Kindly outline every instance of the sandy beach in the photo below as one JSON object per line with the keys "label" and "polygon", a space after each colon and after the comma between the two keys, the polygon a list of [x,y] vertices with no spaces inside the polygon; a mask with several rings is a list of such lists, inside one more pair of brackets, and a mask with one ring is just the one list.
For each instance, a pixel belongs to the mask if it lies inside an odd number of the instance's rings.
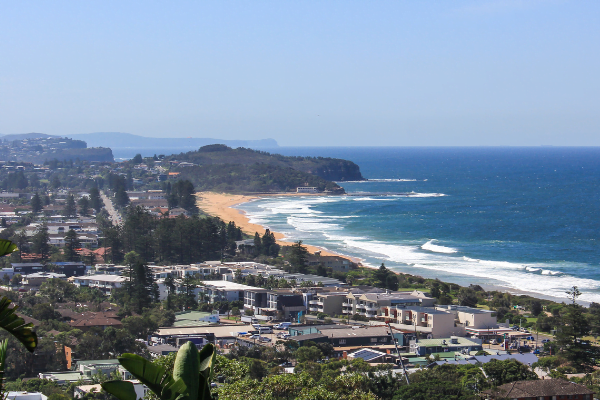
{"label": "sandy beach", "polygon": [[[232,221],[246,233],[252,235],[258,232],[263,235],[266,227],[256,224],[250,223],[248,218],[243,211],[233,208],[235,206],[252,200],[261,197],[266,197],[270,195],[250,196],[211,192],[196,192],[197,200],[197,206],[206,213],[213,216],[217,216],[227,222]],[[303,244],[311,254],[320,251],[321,255],[332,256],[339,256],[349,259],[354,262],[361,263],[358,259],[335,253],[319,247]],[[280,245],[285,246],[291,245],[295,242],[284,240],[284,235],[278,232],[272,232]],[[299,196],[293,192],[292,194],[278,194],[272,196]],[[299,194],[303,197],[307,194]]]}

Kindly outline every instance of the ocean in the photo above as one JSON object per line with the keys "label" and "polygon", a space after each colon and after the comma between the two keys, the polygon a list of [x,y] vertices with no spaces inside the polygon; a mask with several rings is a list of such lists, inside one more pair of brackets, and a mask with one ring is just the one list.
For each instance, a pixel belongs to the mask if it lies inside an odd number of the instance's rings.
{"label": "ocean", "polygon": [[543,296],[566,298],[565,291],[576,285],[583,294],[579,300],[600,302],[600,148],[557,148],[553,147],[525,148],[342,148],[282,147],[276,153],[291,155],[339,157],[357,162],[367,182],[339,182],[351,196],[318,196],[264,198],[240,205],[253,222],[282,233],[290,240],[298,240],[363,260],[364,265],[378,266],[382,263],[393,270],[467,285],[498,286]]}

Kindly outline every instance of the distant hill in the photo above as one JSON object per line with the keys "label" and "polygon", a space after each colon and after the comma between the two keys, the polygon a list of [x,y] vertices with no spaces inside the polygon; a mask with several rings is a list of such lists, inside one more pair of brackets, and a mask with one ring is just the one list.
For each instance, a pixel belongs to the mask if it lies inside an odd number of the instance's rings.
{"label": "distant hill", "polygon": [[0,135],[0,139],[10,141],[16,140],[31,139],[57,138],[60,136],[51,135],[40,133],[25,133],[23,134],[14,134]]}
{"label": "distant hill", "polygon": [[310,157],[288,156],[244,148],[233,149],[223,145],[208,145],[195,151],[168,156],[164,159],[168,161],[174,160],[184,161],[199,165],[222,164],[234,164],[249,165],[258,163],[294,169],[332,181],[353,181],[364,180],[358,165],[351,161],[341,159],[321,157]]}
{"label": "distant hill", "polygon": [[114,158],[111,149],[102,147],[88,148],[86,142],[82,140],[76,140],[64,137],[39,133],[28,133],[24,134],[13,134],[0,136],[0,159],[7,161],[22,161],[31,162],[37,164],[42,164],[46,161],[55,159],[60,160],[75,160],[103,162],[113,162]]}
{"label": "distant hill", "polygon": [[218,190],[228,192],[280,192],[295,191],[297,187],[304,186],[316,187],[321,191],[326,191],[336,193],[344,193],[343,188],[331,181],[358,180],[364,180],[358,166],[351,161],[339,159],[318,157],[290,157],[244,148],[233,149],[227,146],[217,144],[202,147],[198,151],[183,153],[166,157],[163,162],[169,162],[172,166],[171,171],[180,172],[180,178],[191,180],[198,190]]}
{"label": "distant hill", "polygon": [[127,148],[140,150],[137,152],[144,153],[145,149],[152,150],[152,154],[163,148],[165,155],[172,154],[174,149],[179,153],[182,149],[189,150],[195,150],[203,146],[213,144],[224,144],[231,147],[268,148],[275,148],[279,146],[274,139],[251,140],[228,140],[209,138],[155,138],[136,135],[128,133],[112,132],[99,132],[95,133],[70,135],[75,139],[83,140],[87,142],[89,147],[109,147],[114,150]]}

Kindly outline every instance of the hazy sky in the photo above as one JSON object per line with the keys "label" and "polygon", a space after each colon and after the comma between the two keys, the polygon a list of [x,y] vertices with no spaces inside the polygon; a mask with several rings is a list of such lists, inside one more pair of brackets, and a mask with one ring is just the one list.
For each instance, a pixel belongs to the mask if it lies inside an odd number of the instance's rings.
{"label": "hazy sky", "polygon": [[282,145],[600,145],[600,2],[596,1],[273,1],[53,1],[4,1],[0,3],[0,134],[36,132],[64,135],[102,131],[127,132],[147,136],[247,139],[274,138]]}

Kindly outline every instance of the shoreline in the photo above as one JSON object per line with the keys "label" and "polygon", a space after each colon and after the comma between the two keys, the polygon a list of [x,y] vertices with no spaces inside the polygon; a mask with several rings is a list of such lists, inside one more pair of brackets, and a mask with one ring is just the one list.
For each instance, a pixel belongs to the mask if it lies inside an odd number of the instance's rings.
{"label": "shoreline", "polygon": [[[266,194],[254,195],[241,195],[211,192],[196,192],[196,203],[199,208],[206,213],[213,216],[217,216],[227,222],[232,221],[246,233],[253,236],[257,232],[262,235],[267,228],[258,224],[251,223],[246,213],[233,207],[256,199],[268,197],[291,196],[306,196],[312,194],[296,193]],[[361,259],[334,252],[321,247],[302,243],[312,255],[317,251],[324,256],[335,256],[344,258],[362,266]],[[285,235],[279,232],[271,231],[274,235],[278,244],[286,246],[294,245],[294,241],[285,240]],[[322,196],[322,194],[315,194],[315,196]]]}
{"label": "shoreline", "polygon": [[[210,215],[219,217],[227,222],[232,221],[246,233],[252,235],[256,232],[263,233],[266,228],[262,225],[251,223],[246,213],[233,207],[245,203],[261,198],[287,196],[309,196],[312,194],[282,193],[276,194],[244,195],[210,192],[196,192],[197,201],[196,204],[201,210]],[[495,290],[505,293],[509,293],[516,296],[524,295],[543,300],[550,300],[558,303],[565,302],[567,298],[562,298],[530,292],[501,285],[491,284],[480,284],[486,291]],[[318,246],[302,243],[312,255],[319,250],[321,255],[342,257],[365,268],[377,268],[361,263],[365,260],[359,258],[353,257],[328,250]],[[285,240],[285,235],[279,232],[271,231],[274,235],[278,244],[285,246],[291,245],[295,242]],[[394,273],[418,276],[407,272],[401,272],[394,271]],[[578,302],[589,306],[590,302],[581,300]],[[311,196],[322,196],[322,194],[315,194]],[[449,280],[448,283],[456,283]],[[473,284],[479,284],[474,281]]]}

